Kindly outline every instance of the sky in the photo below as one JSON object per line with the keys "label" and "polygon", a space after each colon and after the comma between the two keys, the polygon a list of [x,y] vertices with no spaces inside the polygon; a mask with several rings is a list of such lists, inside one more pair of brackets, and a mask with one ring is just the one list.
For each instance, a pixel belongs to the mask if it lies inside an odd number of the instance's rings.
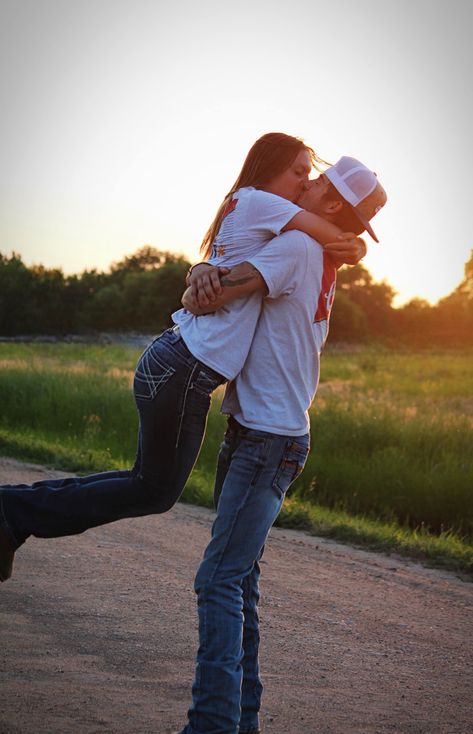
{"label": "sky", "polygon": [[357,157],[376,171],[389,196],[388,205],[377,215],[375,228],[381,244],[370,241],[365,263],[376,280],[386,279],[396,290],[398,306],[417,296],[434,303],[458,286],[473,243],[468,218],[472,204],[473,145],[471,3],[467,0],[293,0],[288,4],[273,0],[171,0],[0,0],[0,93],[3,104],[0,125],[0,253],[18,252],[28,266],[36,262],[72,273],[94,268],[103,270],[145,244],[185,254],[193,263],[199,259],[199,244],[223,196],[232,185],[253,142],[265,132],[280,131],[303,137],[325,160],[336,161],[342,154]]}

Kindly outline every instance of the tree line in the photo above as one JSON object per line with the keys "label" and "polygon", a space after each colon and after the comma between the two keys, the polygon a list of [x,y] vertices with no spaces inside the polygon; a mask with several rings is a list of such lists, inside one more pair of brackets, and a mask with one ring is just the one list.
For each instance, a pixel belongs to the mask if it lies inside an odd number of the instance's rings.
{"label": "tree line", "polygon": [[[185,276],[190,264],[183,256],[146,246],[111,266],[108,272],[87,270],[77,275],[66,275],[59,269],[48,269],[41,265],[27,267],[18,254],[5,255],[0,252],[0,336],[51,334],[57,335],[131,331],[147,333],[156,333],[171,324],[171,313],[180,307],[180,299],[185,286]],[[401,308],[393,308],[394,290],[387,282],[375,282],[370,273],[362,264],[339,270],[337,292],[331,319],[331,341],[375,341],[387,343],[426,346],[471,346],[473,330],[473,249],[465,268],[465,277],[452,293],[433,306],[421,299],[413,299]]]}
{"label": "tree line", "polygon": [[469,259],[465,265],[463,280],[452,292],[434,305],[421,298],[415,298],[400,308],[393,308],[393,300],[396,294],[395,290],[386,282],[376,283],[367,269],[361,264],[351,268],[344,268],[339,272],[337,280],[337,291],[330,325],[331,339],[346,341],[378,341],[393,346],[398,345],[456,347],[473,346],[473,250],[471,250]]}
{"label": "tree line", "polygon": [[40,264],[28,268],[17,253],[12,253],[10,257],[0,254],[0,334],[5,336],[25,334],[81,334],[93,332],[122,331],[154,332],[169,325],[171,313],[180,307],[180,300],[189,264],[182,256],[145,246],[132,255],[112,265],[107,273],[87,270],[78,275],[65,276],[61,269],[47,269]]}

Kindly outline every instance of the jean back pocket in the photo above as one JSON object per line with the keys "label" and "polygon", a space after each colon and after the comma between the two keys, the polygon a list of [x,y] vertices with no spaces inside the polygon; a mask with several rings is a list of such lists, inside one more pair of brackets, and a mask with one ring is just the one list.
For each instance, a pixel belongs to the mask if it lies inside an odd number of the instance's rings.
{"label": "jean back pocket", "polygon": [[297,479],[302,472],[309,452],[309,446],[305,445],[289,440],[286,445],[284,453],[273,482],[273,487],[282,493],[286,492],[291,484]]}
{"label": "jean back pocket", "polygon": [[144,352],[139,361],[135,372],[134,381],[134,393],[136,399],[149,400],[153,400],[160,389],[165,385],[175,372],[175,368],[167,364],[161,359],[157,355],[152,346]]}

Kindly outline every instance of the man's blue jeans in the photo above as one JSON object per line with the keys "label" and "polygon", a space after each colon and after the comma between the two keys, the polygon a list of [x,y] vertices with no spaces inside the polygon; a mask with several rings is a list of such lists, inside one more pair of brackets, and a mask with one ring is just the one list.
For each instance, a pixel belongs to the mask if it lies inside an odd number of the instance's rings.
{"label": "man's blue jeans", "polygon": [[211,392],[226,379],[194,358],[187,348],[177,329],[169,329],[148,346],[138,362],[134,380],[134,395],[140,418],[140,428],[137,456],[134,468],[129,471],[108,472],[84,477],[42,481],[31,485],[0,486],[0,523],[8,534],[15,548],[19,547],[30,534],[39,537],[55,537],[79,533],[89,528],[127,517],[134,517],[168,511],[179,498],[197,457],[204,435]]}
{"label": "man's blue jeans", "polygon": [[195,590],[198,596],[199,640],[196,674],[193,686],[193,703],[188,713],[189,722],[180,734],[235,734],[257,728],[262,689],[258,664],[259,630],[258,612],[260,560],[268,533],[280,510],[286,490],[302,470],[309,450],[309,436],[287,437],[244,428],[231,418],[219,455],[215,494],[218,512],[212,528],[212,537],[196,575]]}

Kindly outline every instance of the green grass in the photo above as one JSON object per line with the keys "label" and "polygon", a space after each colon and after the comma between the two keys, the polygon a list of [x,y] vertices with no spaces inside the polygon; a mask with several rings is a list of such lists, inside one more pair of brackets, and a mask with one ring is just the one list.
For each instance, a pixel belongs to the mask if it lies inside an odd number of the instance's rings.
{"label": "green grass", "polygon": [[[278,523],[381,550],[405,554],[473,574],[473,378],[470,352],[409,354],[367,349],[352,353],[327,352],[322,359],[322,379],[317,399],[311,412],[312,448],[304,473],[291,489]],[[0,344],[0,453],[80,473],[128,466],[133,462],[136,445],[137,418],[131,394],[131,381],[139,351],[121,346],[89,346],[73,344]],[[213,401],[205,443],[199,461],[186,489],[184,499],[211,506],[214,465],[226,421],[219,413],[220,392]]]}
{"label": "green grass", "polygon": [[322,380],[317,399],[311,412],[313,447],[305,472],[295,489],[299,496],[317,503],[391,521],[395,519],[404,524],[427,527],[438,533],[448,528],[464,535],[473,536],[473,389],[472,352],[401,354],[381,350],[347,354],[327,353],[322,360]]}
{"label": "green grass", "polygon": [[[74,467],[101,469],[104,455],[108,456],[107,467],[129,465],[136,447],[137,424],[136,413],[131,396],[131,382],[137,354],[125,348],[60,344],[55,346],[43,345],[0,346],[0,396],[2,442],[15,437],[27,448],[39,441],[46,446],[59,445],[61,455],[70,455],[74,462]],[[93,466],[79,458],[85,455],[97,455],[98,464]]]}
{"label": "green grass", "polygon": [[354,387],[348,400],[335,396],[326,397],[313,409],[312,420],[313,450],[296,490],[302,498],[333,507],[342,507],[352,512],[362,512],[388,520],[397,519],[415,526],[423,524],[436,531],[446,527],[471,535],[473,531],[473,463],[471,455],[473,432],[469,418],[431,405],[422,411],[415,411],[387,398],[366,399],[366,394]]}

